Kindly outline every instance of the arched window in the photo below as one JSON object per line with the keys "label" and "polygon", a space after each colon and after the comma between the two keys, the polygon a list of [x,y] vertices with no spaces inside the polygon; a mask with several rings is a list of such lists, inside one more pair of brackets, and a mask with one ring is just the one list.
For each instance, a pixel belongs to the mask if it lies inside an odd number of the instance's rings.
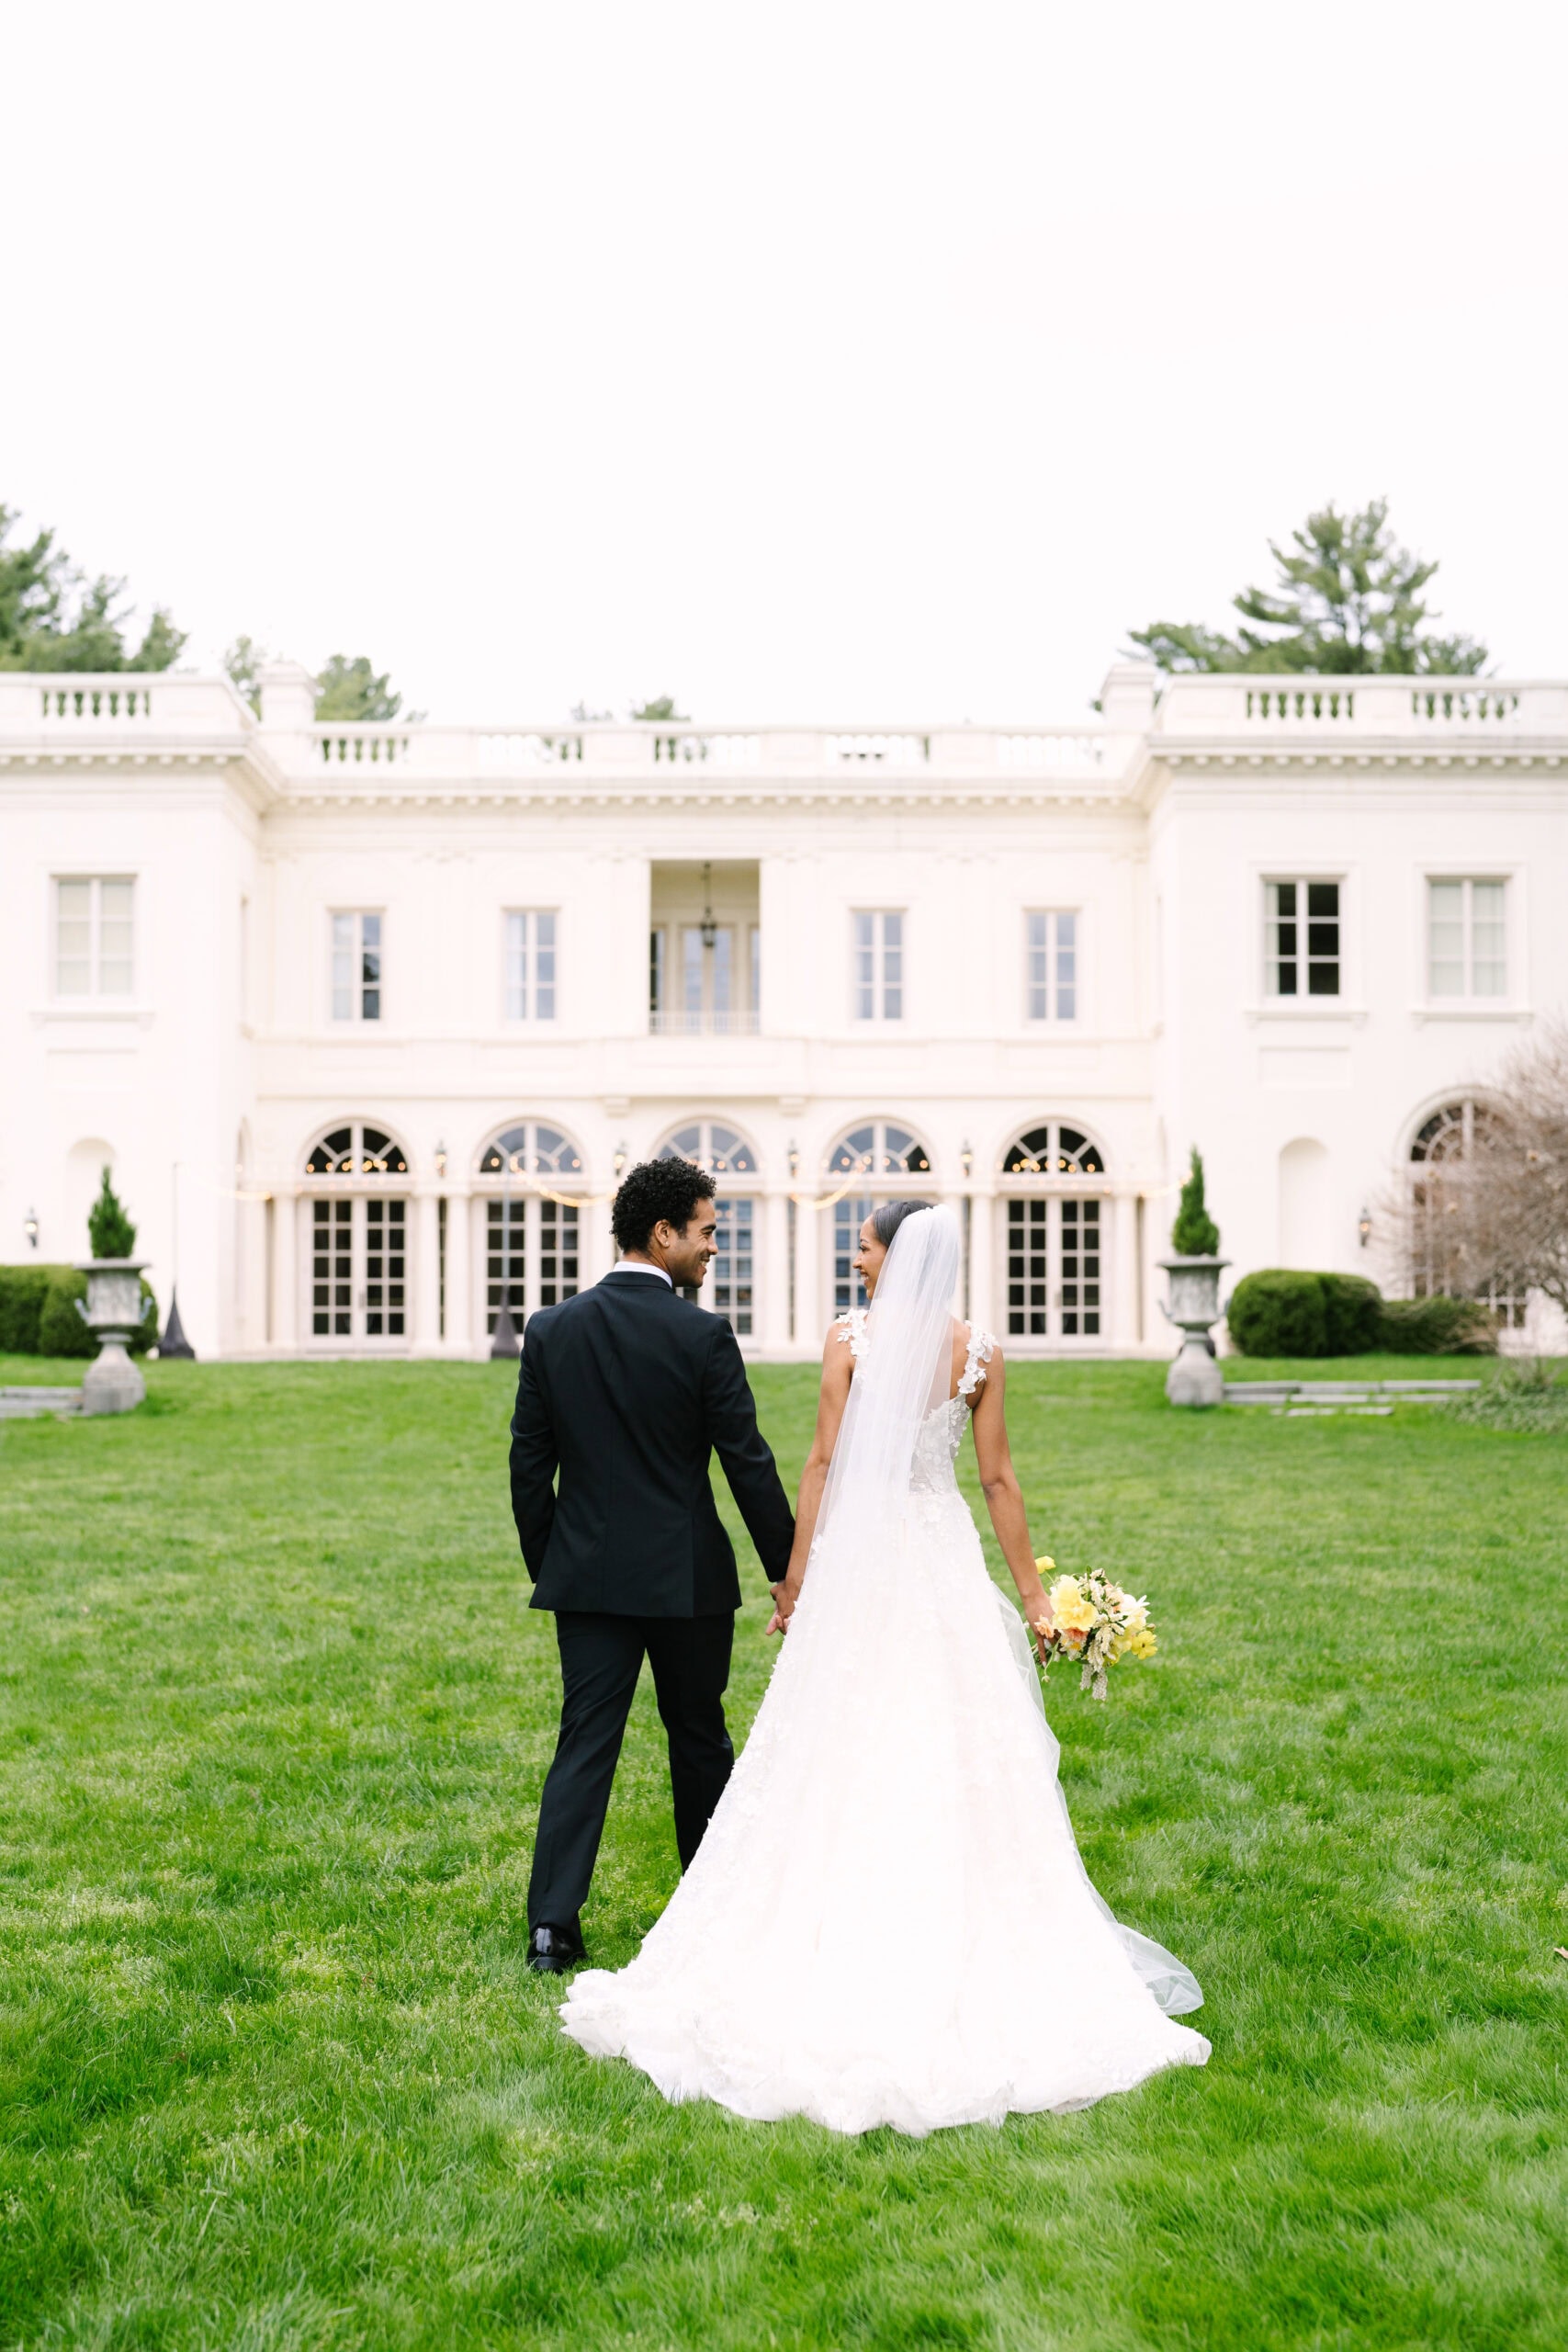
{"label": "arched window", "polygon": [[407,1201],[382,1187],[409,1174],[405,1151],[385,1130],[355,1120],[323,1132],[306,1155],[305,1174],[326,1189],[310,1202],[310,1337],[316,1340],[380,1343],[407,1337]]}
{"label": "arched window", "polygon": [[719,1122],[698,1121],[677,1127],[660,1146],[657,1157],[679,1157],[693,1162],[716,1175],[756,1175],[759,1162],[751,1145],[735,1129]]}
{"label": "arched window", "polygon": [[1001,1157],[1006,1223],[1007,1330],[1010,1337],[1073,1340],[1099,1339],[1103,1328],[1104,1200],[1081,1180],[1105,1175],[1105,1157],[1090,1137],[1071,1124],[1047,1118],[1016,1134]]}
{"label": "arched window", "polygon": [[408,1161],[400,1147],[386,1132],[368,1125],[351,1123],[330,1129],[317,1139],[305,1160],[305,1174],[314,1177],[370,1178],[408,1174]]}
{"label": "arched window", "polygon": [[583,1159],[577,1147],[560,1131],[545,1123],[525,1121],[510,1125],[491,1137],[479,1157],[479,1172],[482,1175],[533,1175],[554,1178],[582,1175]]}
{"label": "arched window", "polygon": [[931,1175],[931,1162],[926,1148],[911,1131],[893,1122],[873,1121],[859,1125],[842,1136],[829,1153],[825,1169],[829,1176],[857,1175],[897,1179]]}
{"label": "arched window", "polygon": [[[1466,1164],[1486,1147],[1495,1131],[1495,1118],[1484,1102],[1469,1097],[1454,1099],[1430,1114],[1417,1128],[1410,1146],[1412,1217],[1410,1224],[1412,1295],[1418,1296],[1463,1292],[1463,1275],[1445,1238],[1445,1208],[1465,1179]],[[1481,1295],[1503,1329],[1524,1329],[1528,1301],[1523,1295],[1491,1288]]]}
{"label": "arched window", "polygon": [[888,1198],[919,1195],[932,1170],[929,1149],[911,1130],[893,1121],[873,1120],[859,1125],[841,1136],[828,1154],[824,1170],[831,1184],[860,1179],[833,1203],[833,1310],[836,1315],[865,1303],[863,1287],[853,1267],[861,1227],[872,1209]]}
{"label": "arched window", "polygon": [[1103,1174],[1106,1163],[1097,1145],[1075,1126],[1048,1120],[1016,1135],[1002,1158],[1002,1173],[1035,1177]]}
{"label": "arched window", "polygon": [[510,1124],[491,1136],[479,1156],[478,1173],[489,1196],[485,1203],[486,1330],[493,1334],[503,1298],[519,1331],[529,1314],[576,1295],[580,1285],[580,1206],[573,1194],[581,1192],[585,1174],[583,1155],[570,1136],[547,1123],[526,1119]]}
{"label": "arched window", "polygon": [[[699,1303],[726,1317],[738,1338],[752,1337],[757,1322],[756,1266],[757,1201],[748,1193],[722,1182],[717,1200],[716,1255],[699,1297]],[[698,1120],[677,1127],[663,1142],[657,1156],[686,1159],[722,1179],[756,1177],[759,1162],[753,1148],[737,1130],[718,1121]]]}

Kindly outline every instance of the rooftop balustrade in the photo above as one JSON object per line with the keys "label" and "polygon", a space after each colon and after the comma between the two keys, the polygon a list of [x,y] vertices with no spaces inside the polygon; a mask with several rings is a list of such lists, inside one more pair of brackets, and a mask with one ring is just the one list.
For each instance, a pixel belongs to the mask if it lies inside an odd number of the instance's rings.
{"label": "rooftop balustrade", "polygon": [[545,789],[639,780],[660,788],[732,778],[739,791],[777,781],[852,789],[952,779],[983,795],[988,784],[1010,796],[1032,780],[1096,793],[1125,790],[1152,757],[1365,754],[1368,747],[1408,757],[1568,756],[1568,683],[1437,678],[1182,675],[1166,679],[1131,663],[1109,674],[1100,715],[1055,729],[958,727],[700,727],[683,722],[452,727],[427,723],[315,722],[309,676],[289,669],[276,696],[265,681],[260,720],[224,679],[172,673],[55,676],[0,673],[0,767],[102,759],[137,763],[250,756],[283,795],[356,787],[376,791],[513,779]]}

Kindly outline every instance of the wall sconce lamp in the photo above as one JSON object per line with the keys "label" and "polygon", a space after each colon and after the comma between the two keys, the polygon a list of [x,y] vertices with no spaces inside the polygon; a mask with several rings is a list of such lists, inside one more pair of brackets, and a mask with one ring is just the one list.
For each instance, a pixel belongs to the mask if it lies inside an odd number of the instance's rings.
{"label": "wall sconce lamp", "polygon": [[703,869],[705,906],[700,924],[700,934],[705,950],[713,950],[716,946],[718,928],[711,904],[711,864],[705,863]]}
{"label": "wall sconce lamp", "polygon": [[445,1180],[448,1156],[445,1141],[439,1140],[435,1144],[434,1156],[435,1169],[438,1180]]}
{"label": "wall sconce lamp", "polygon": [[629,1157],[628,1148],[623,1139],[616,1147],[613,1156],[613,1168],[615,1180],[618,1184],[627,1164]]}
{"label": "wall sconce lamp", "polygon": [[1365,1249],[1368,1245],[1372,1230],[1372,1219],[1369,1210],[1363,1206],[1359,1218],[1357,1227],[1360,1248]]}
{"label": "wall sconce lamp", "polygon": [[966,1138],[961,1146],[959,1156],[961,1168],[965,1182],[969,1180],[972,1174],[974,1160],[974,1152],[971,1145]]}
{"label": "wall sconce lamp", "polygon": [[800,1154],[796,1142],[792,1138],[787,1148],[787,1162],[789,1173],[792,1182],[798,1178]]}
{"label": "wall sconce lamp", "polygon": [[39,1232],[39,1225],[36,1210],[29,1207],[24,1220],[24,1232],[30,1249],[37,1250]]}

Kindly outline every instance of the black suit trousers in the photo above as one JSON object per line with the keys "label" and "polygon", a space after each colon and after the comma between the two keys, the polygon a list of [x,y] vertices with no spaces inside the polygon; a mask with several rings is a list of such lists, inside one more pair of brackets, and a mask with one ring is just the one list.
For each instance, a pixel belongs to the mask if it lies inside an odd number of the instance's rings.
{"label": "black suit trousers", "polygon": [[564,1933],[580,1932],[579,1913],[590,1886],[626,1721],[645,1653],[652,1668],[659,1710],[667,1733],[677,1841],[682,1870],[693,1860],[735,1760],[721,1704],[731,1664],[733,1613],[682,1619],[557,1611],[556,1622],[563,1683],[562,1716],[557,1748],[543,1791],[528,1895],[528,1928],[548,1925]]}

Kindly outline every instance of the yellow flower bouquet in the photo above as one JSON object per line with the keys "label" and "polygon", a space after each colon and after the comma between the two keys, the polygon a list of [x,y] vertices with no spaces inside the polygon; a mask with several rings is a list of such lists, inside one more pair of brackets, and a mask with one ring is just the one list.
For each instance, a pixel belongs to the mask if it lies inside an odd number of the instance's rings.
{"label": "yellow flower bouquet", "polygon": [[[1047,1587],[1053,1623],[1043,1642],[1044,1673],[1059,1658],[1080,1664],[1080,1688],[1102,1701],[1108,1696],[1107,1669],[1126,1656],[1145,1659],[1154,1656],[1158,1643],[1148,1615],[1146,1600],[1131,1596],[1104,1576],[1093,1571],[1077,1576],[1060,1575]],[[1035,1562],[1043,1576],[1055,1567],[1053,1559],[1044,1555]]]}

